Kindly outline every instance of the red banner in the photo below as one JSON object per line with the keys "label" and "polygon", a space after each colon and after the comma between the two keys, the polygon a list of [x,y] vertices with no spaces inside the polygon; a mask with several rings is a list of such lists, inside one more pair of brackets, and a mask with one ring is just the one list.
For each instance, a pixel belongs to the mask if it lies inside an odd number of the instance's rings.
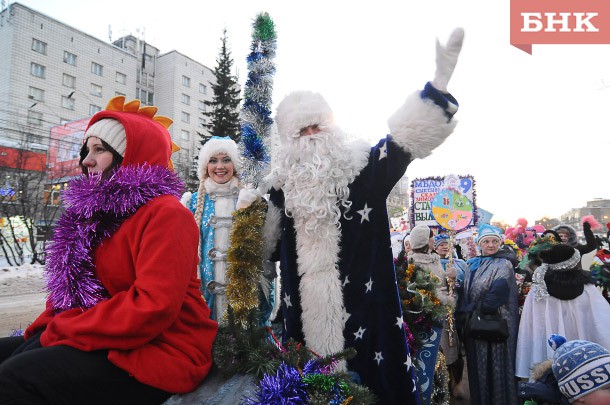
{"label": "red banner", "polygon": [[610,44],[610,2],[606,0],[510,0],[510,44],[532,55],[532,44]]}

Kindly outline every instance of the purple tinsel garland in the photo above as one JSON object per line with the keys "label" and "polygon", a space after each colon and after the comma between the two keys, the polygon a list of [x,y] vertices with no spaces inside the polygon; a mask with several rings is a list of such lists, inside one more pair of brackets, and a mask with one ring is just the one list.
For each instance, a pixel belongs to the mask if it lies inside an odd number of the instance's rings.
{"label": "purple tinsel garland", "polygon": [[62,195],[66,210],[58,221],[54,231],[53,241],[48,247],[45,273],[50,302],[55,310],[59,312],[74,308],[89,309],[102,299],[108,298],[108,293],[96,276],[93,252],[102,241],[112,235],[128,217],[134,214],[138,208],[157,196],[170,195],[179,198],[183,188],[183,184],[179,177],[168,169],[158,166],[135,166],[121,167],[107,179],[102,179],[101,174],[82,175],[71,181],[68,188]]}

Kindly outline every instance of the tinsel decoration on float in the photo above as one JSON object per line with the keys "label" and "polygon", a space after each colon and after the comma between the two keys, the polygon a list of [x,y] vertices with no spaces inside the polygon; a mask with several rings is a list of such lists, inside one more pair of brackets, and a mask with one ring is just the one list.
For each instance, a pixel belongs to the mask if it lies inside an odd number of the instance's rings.
{"label": "tinsel decoration on float", "polygon": [[399,258],[397,260],[396,273],[404,320],[407,327],[407,337],[410,351],[413,356],[421,349],[424,343],[421,338],[431,331],[433,326],[442,327],[443,321],[450,309],[441,303],[436,296],[436,288],[441,281],[426,268]]}
{"label": "tinsel decoration on float", "polygon": [[[244,103],[240,115],[242,132],[238,146],[243,162],[241,180],[247,187],[258,187],[270,161],[267,144],[273,121],[270,117],[271,113],[271,102],[275,69],[274,60],[276,48],[276,35],[273,21],[267,13],[259,13],[255,19],[253,26],[251,53],[247,56],[248,68],[248,77],[244,90]],[[266,203],[262,202],[253,204],[247,208],[234,212],[234,222],[230,237],[230,246],[228,250],[227,286],[226,293],[230,304],[234,309],[236,319],[245,326],[247,313],[252,309],[258,307],[260,299],[267,299],[264,292],[269,290],[268,286],[262,287],[259,281],[263,278],[262,241],[262,231],[266,209]],[[263,324],[266,319],[260,319]],[[267,314],[260,314],[264,318]]]}
{"label": "tinsel decoration on float", "polygon": [[[264,404],[310,404],[363,405],[376,403],[376,398],[368,388],[353,382],[350,374],[333,370],[337,362],[352,359],[355,355],[355,351],[352,347],[326,357],[320,357],[303,344],[289,340],[283,345],[276,339],[271,329],[257,324],[257,310],[252,310],[247,317],[247,324],[245,328],[235,319],[233,311],[229,306],[227,313],[227,323],[220,328],[213,346],[213,358],[223,377],[229,379],[237,374],[250,374],[259,380],[255,392],[247,394],[242,403],[247,405]],[[272,335],[272,340],[265,338]]]}

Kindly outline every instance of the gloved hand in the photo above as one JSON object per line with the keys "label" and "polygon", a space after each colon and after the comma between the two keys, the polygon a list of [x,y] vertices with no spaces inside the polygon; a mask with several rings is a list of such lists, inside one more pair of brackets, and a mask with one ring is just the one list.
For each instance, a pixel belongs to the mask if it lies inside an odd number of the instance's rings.
{"label": "gloved hand", "polygon": [[588,221],[584,221],[582,227],[583,225],[583,230],[591,230],[591,225]]}
{"label": "gloved hand", "polygon": [[456,269],[452,266],[447,266],[445,273],[446,273],[446,277],[449,278],[455,279],[457,275],[457,273]]}
{"label": "gloved hand", "polygon": [[236,205],[237,210],[249,207],[253,203],[261,198],[261,194],[258,189],[248,188],[244,188],[239,191],[238,199]]}
{"label": "gloved hand", "polygon": [[464,30],[461,28],[456,28],[451,34],[447,42],[446,46],[443,47],[437,39],[436,46],[436,69],[435,76],[431,83],[433,87],[442,92],[447,93],[447,85],[454,71],[462,45],[464,36]]}

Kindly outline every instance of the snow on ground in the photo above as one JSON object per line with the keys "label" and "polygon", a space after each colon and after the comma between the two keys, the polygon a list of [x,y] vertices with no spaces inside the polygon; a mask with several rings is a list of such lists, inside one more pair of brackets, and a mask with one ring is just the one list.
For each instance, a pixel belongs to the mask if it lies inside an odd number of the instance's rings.
{"label": "snow on ground", "polygon": [[44,310],[46,295],[44,291],[45,282],[43,272],[44,266],[38,264],[32,265],[28,264],[20,266],[8,266],[5,261],[0,266],[0,337],[5,336],[17,329],[24,329],[28,325]]}

